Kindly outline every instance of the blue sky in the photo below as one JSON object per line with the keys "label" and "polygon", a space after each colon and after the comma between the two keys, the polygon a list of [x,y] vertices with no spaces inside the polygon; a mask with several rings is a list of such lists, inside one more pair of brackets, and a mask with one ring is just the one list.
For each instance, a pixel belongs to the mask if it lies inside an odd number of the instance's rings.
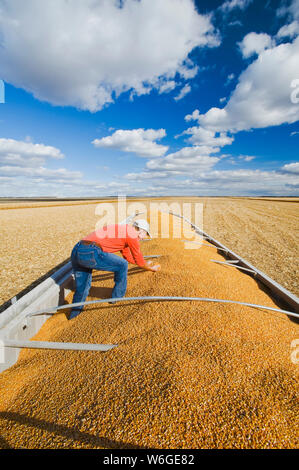
{"label": "blue sky", "polygon": [[186,195],[212,196],[299,195],[299,0],[239,0],[215,1],[171,0],[77,1],[54,0],[45,3],[34,0],[0,0],[0,78],[5,82],[5,103],[0,104],[0,196],[50,196],[97,197],[121,194],[141,196]]}

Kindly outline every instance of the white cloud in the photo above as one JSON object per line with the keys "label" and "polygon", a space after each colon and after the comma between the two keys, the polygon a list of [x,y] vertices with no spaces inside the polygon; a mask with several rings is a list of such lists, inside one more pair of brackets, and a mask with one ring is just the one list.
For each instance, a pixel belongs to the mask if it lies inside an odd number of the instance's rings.
{"label": "white cloud", "polygon": [[161,92],[169,90],[170,82],[174,80],[177,73],[184,79],[193,78],[198,69],[188,57],[189,53],[196,47],[214,47],[220,44],[219,36],[211,22],[211,15],[198,15],[193,0],[125,0],[121,8],[117,0],[70,0],[66,1],[54,0],[43,2],[39,0],[11,0],[7,2],[1,1],[0,32],[1,38],[0,58],[2,79],[33,94],[36,98],[57,105],[69,105],[94,112],[100,110],[106,104],[112,103],[117,96],[126,91],[131,91],[135,94],[147,94],[154,88]]}
{"label": "white cloud", "polygon": [[227,136],[226,132],[220,132],[219,135],[216,135],[216,132],[206,129],[202,127],[197,127],[195,126],[190,128],[183,132],[183,134],[191,134],[191,137],[187,140],[191,143],[196,145],[218,146],[222,147],[226,145],[231,145],[234,140],[234,137]]}
{"label": "white cloud", "polygon": [[195,171],[206,171],[211,169],[220,159],[219,157],[214,157],[208,156],[212,153],[218,152],[219,148],[204,146],[195,146],[193,147],[185,147],[178,151],[170,154],[162,158],[149,160],[146,165],[147,169],[152,170],[175,172],[177,174],[189,173]]}
{"label": "white cloud", "polygon": [[175,81],[173,80],[167,80],[169,81],[165,81],[159,88],[159,94],[166,93],[168,93],[174,89],[177,85]]}
{"label": "white cloud", "polygon": [[226,13],[231,11],[236,8],[243,10],[253,1],[251,0],[226,0],[219,8],[219,9]]}
{"label": "white cloud", "polygon": [[284,5],[277,10],[277,15],[279,16],[283,16],[288,15],[293,19],[298,19],[299,21],[299,0],[291,0],[290,4],[288,6]]}
{"label": "white cloud", "polygon": [[178,173],[182,177],[185,173],[168,171],[168,177],[160,180],[154,175],[158,172],[153,171],[131,174],[130,179],[134,181],[134,186],[140,184],[143,189],[144,194],[151,195],[236,195],[234,196],[254,195],[293,196],[298,195],[299,180],[297,175],[289,173],[284,173],[280,171],[273,171],[249,170],[240,169],[236,170],[225,170],[199,171],[193,174],[192,178],[184,179],[171,178]]}
{"label": "white cloud", "polygon": [[70,172],[63,168],[55,170],[50,170],[43,166],[47,158],[54,159],[62,159],[64,156],[59,149],[52,146],[48,146],[43,144],[34,144],[27,139],[26,141],[17,141],[17,140],[1,138],[0,141],[0,174],[9,177],[21,176],[33,178],[39,177],[49,179],[53,179],[57,178],[65,180],[66,179],[82,177],[80,172]]}
{"label": "white cloud", "polygon": [[96,139],[92,142],[94,146],[99,148],[101,147],[118,149],[127,152],[132,152],[142,157],[159,157],[165,154],[168,149],[168,147],[156,143],[155,140],[158,140],[164,137],[166,133],[164,129],[155,130],[153,129],[144,130],[146,129],[123,130],[120,129],[116,131],[110,136],[105,137],[101,139]]}
{"label": "white cloud", "polygon": [[136,181],[140,180],[144,180],[160,178],[167,178],[169,177],[169,173],[167,172],[161,172],[157,171],[153,172],[149,171],[147,172],[133,173],[129,173],[125,175],[125,178],[129,180]]}
{"label": "white cloud", "polygon": [[33,178],[17,176],[13,176],[4,179],[0,178],[1,183],[0,188],[0,196],[5,197],[36,197],[43,196],[64,197],[71,196],[75,197],[86,196],[97,196],[106,194],[109,195],[109,192],[106,193],[106,185],[100,185],[94,181],[92,185],[87,182],[83,182],[82,180],[70,179],[46,179],[37,177]]}
{"label": "white cloud", "polygon": [[[178,71],[181,76],[186,80],[191,79],[195,77],[199,69],[199,67],[192,62],[189,58],[187,58],[184,64],[180,66]],[[215,45],[219,45],[218,41]]]}
{"label": "white cloud", "polygon": [[241,21],[240,20],[236,20],[231,22],[230,21],[229,26],[240,26],[242,27],[243,25]]}
{"label": "white cloud", "polygon": [[293,38],[299,34],[299,22],[297,21],[293,21],[292,23],[282,26],[279,30],[277,34],[277,36],[278,38],[285,37]]}
{"label": "white cloud", "polygon": [[275,44],[271,37],[265,33],[258,33],[252,32],[247,34],[239,44],[238,42],[243,57],[247,58],[255,54],[259,54],[266,49],[270,48]]}
{"label": "white cloud", "polygon": [[100,197],[120,194],[135,195],[207,195],[232,195],[239,196],[250,195],[297,196],[299,189],[299,179],[294,167],[289,168],[287,163],[287,170],[268,171],[254,170],[215,170],[204,169],[204,165],[196,171],[192,171],[192,176],[187,179],[181,179],[189,173],[182,171],[159,171],[149,170],[139,173],[132,173],[125,176],[128,182],[120,181],[112,181],[105,183],[72,178],[48,179],[42,176],[38,177],[27,178],[13,176],[9,177],[0,176],[0,196],[39,196],[43,195],[50,196],[89,196]]}
{"label": "white cloud", "polygon": [[234,73],[230,73],[232,74],[229,74],[226,81],[224,85],[227,86],[230,84],[230,83],[235,77]]}
{"label": "white cloud", "polygon": [[273,171],[247,170],[239,169],[241,170],[234,170],[212,171],[208,173],[202,173],[198,178],[184,181],[183,185],[194,191],[197,187],[199,192],[210,194],[245,195],[243,194],[280,195],[293,195],[298,194],[298,184],[299,180],[292,175],[287,175],[283,176],[280,172]]}
{"label": "white cloud", "polygon": [[191,89],[190,85],[186,84],[180,91],[178,95],[175,97],[173,98],[177,101],[178,101],[185,97],[191,90]]}
{"label": "white cloud", "polygon": [[292,0],[290,5],[289,7],[289,11],[290,13],[294,19],[299,19],[299,0]]}
{"label": "white cloud", "polygon": [[278,195],[298,194],[298,188],[296,188],[299,181],[295,175],[283,175],[278,171],[247,170],[241,169],[239,170],[234,170],[212,171],[206,174],[202,174],[197,180],[191,180],[194,187],[197,185],[203,189],[207,189],[212,195],[214,191],[217,194],[227,194],[236,195],[253,194],[257,193],[267,195],[267,194]]}
{"label": "white cloud", "polygon": [[2,155],[0,151],[0,166],[4,165],[15,166],[31,167],[43,165],[45,161],[45,159],[40,157],[25,157],[18,154],[11,153],[3,154]]}
{"label": "white cloud", "polygon": [[299,120],[299,106],[291,101],[291,93],[296,91],[291,88],[291,84],[299,75],[299,36],[291,43],[282,44],[262,52],[254,62],[250,64],[240,76],[238,84],[225,107],[221,109],[213,107],[206,113],[198,117],[199,124],[207,129],[220,132],[227,131],[235,132],[257,128],[279,125],[285,123],[293,123]]}
{"label": "white cloud", "polygon": [[293,173],[299,175],[299,162],[295,162],[295,163],[286,164],[281,168],[283,172],[284,171],[289,173]]}
{"label": "white cloud", "polygon": [[10,166],[0,166],[0,175],[5,176],[24,176],[32,178],[53,179],[62,181],[71,179],[71,180],[83,177],[82,176],[82,173],[78,171],[70,171],[63,168],[53,170],[43,167],[34,168],[34,167],[30,168],[26,167]]}
{"label": "white cloud", "polygon": [[240,163],[236,161],[236,159],[240,160],[243,162],[249,162],[255,159],[257,157],[253,156],[245,155],[233,156],[229,154],[223,154],[222,153],[221,158],[228,158],[228,162],[232,164],[235,164]]}
{"label": "white cloud", "polygon": [[52,159],[59,160],[65,157],[58,148],[41,144],[34,144],[27,137],[26,141],[19,141],[10,139],[0,138],[0,174],[2,183],[6,183],[6,187],[2,186],[2,191],[18,188],[16,194],[28,186],[38,184],[52,180],[59,184],[82,178],[81,172],[77,171],[70,171],[64,168],[54,169],[49,169],[44,166],[46,159]]}
{"label": "white cloud", "polygon": [[257,157],[254,156],[242,155],[238,157],[241,160],[243,160],[247,162],[251,161]]}
{"label": "white cloud", "polygon": [[51,146],[47,146],[43,144],[35,144],[31,142],[27,141],[19,141],[12,139],[0,138],[0,163],[5,163],[14,165],[31,166],[42,163],[44,162],[46,158],[60,159],[64,158],[64,156],[59,149]]}
{"label": "white cloud", "polygon": [[[201,127],[193,126],[184,131],[181,135],[188,134],[192,136],[187,140],[191,143],[198,146],[203,145],[213,147],[217,146],[222,147],[226,145],[231,145],[235,137],[229,136],[224,132],[217,133],[214,131]],[[185,116],[185,119],[187,122],[192,120],[199,121],[201,116],[197,108],[193,113]]]}
{"label": "white cloud", "polygon": [[192,114],[186,115],[185,118],[186,121],[197,120],[200,115],[200,113],[198,109],[194,110]]}

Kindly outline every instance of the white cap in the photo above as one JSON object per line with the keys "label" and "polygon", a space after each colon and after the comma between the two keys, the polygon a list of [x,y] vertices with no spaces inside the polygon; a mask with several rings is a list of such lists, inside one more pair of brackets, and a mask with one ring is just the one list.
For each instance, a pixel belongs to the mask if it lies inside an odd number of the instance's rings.
{"label": "white cap", "polygon": [[150,228],[148,222],[144,219],[139,219],[133,222],[133,226],[136,226],[141,229],[145,230],[150,237],[151,237],[149,230]]}

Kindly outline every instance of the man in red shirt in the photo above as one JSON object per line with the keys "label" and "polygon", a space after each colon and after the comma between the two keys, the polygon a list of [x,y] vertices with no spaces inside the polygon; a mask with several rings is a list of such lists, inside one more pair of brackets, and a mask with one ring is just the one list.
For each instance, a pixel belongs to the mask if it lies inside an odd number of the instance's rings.
{"label": "man in red shirt", "polygon": [[[160,265],[151,266],[151,263],[145,261],[140,250],[139,241],[150,235],[149,230],[149,226],[146,220],[140,219],[134,222],[133,225],[113,225],[107,226],[93,232],[76,244],[72,251],[71,258],[72,266],[75,279],[76,287],[72,303],[83,302],[85,301],[90,289],[92,276],[92,269],[114,272],[114,280],[115,284],[112,293],[112,298],[120,298],[124,296],[127,288],[127,280],[128,262],[135,264],[144,269],[154,272],[160,270]],[[82,312],[84,306],[79,306],[72,309],[69,319],[73,319]],[[114,254],[119,251],[122,253],[122,258]]]}

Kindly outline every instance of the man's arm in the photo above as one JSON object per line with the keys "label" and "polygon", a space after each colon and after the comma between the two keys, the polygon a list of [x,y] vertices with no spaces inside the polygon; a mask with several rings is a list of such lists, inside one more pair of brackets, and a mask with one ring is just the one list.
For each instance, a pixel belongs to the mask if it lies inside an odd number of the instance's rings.
{"label": "man's arm", "polygon": [[128,248],[133,260],[135,260],[132,262],[136,264],[140,267],[145,267],[146,263],[141,252],[138,238],[134,238],[128,237],[127,240],[128,247],[124,249]]}
{"label": "man's arm", "polygon": [[136,264],[136,263],[132,255],[130,248],[128,246],[126,247],[121,251],[122,255],[128,262],[132,264]]}
{"label": "man's arm", "polygon": [[160,269],[160,265],[151,266],[152,262],[153,261],[145,261],[140,250],[139,241],[136,239],[131,239],[131,237],[128,241],[129,246],[125,247],[122,251],[122,254],[127,261],[133,264],[136,264],[140,267],[146,270],[154,272],[158,271]]}

